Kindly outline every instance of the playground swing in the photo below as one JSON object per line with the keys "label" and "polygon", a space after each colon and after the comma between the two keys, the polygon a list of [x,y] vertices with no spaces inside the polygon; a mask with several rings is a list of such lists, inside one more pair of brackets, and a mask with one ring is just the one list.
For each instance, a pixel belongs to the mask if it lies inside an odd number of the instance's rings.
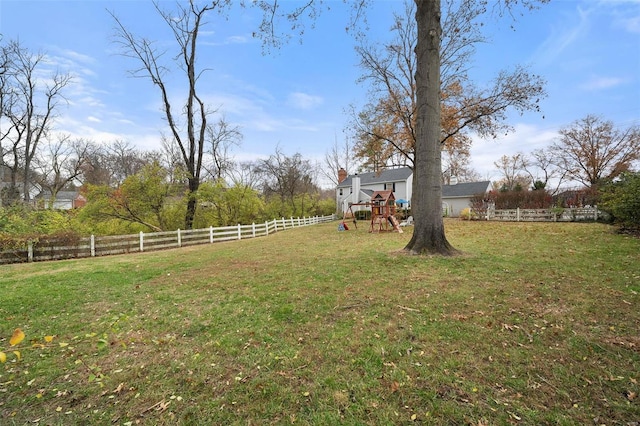
{"label": "playground swing", "polygon": [[403,233],[399,223],[395,216],[396,210],[395,198],[392,191],[377,191],[372,194],[371,202],[350,204],[344,217],[352,216],[355,229],[357,229],[357,219],[352,207],[355,206],[365,206],[371,209],[371,222],[369,232],[380,232],[394,230],[399,233]]}

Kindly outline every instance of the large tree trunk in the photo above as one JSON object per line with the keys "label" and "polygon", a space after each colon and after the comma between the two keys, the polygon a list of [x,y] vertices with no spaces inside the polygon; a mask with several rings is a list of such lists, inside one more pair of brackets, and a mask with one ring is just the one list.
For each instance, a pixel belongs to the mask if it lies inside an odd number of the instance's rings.
{"label": "large tree trunk", "polygon": [[417,62],[417,69],[415,78],[417,103],[415,163],[413,178],[412,208],[415,221],[413,237],[404,249],[413,254],[432,254],[451,255],[458,252],[446,240],[442,213],[441,160],[440,135],[441,131],[440,82],[440,58],[441,16],[440,0],[416,0],[416,15],[418,35],[416,48]]}
{"label": "large tree trunk", "polygon": [[190,231],[193,227],[193,224],[195,217],[197,205],[197,199],[196,194],[199,188],[199,184],[200,182],[199,178],[189,178],[188,183],[189,189],[187,207],[185,217],[185,229]]}

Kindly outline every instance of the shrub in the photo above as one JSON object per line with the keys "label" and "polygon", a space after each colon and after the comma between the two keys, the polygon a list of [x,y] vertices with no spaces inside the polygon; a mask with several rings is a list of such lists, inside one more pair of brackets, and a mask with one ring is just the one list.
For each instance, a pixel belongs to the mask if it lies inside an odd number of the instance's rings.
{"label": "shrub", "polygon": [[61,231],[73,229],[71,222],[71,214],[65,211],[55,210],[37,210],[26,204],[18,204],[0,210],[0,232],[16,235],[35,234],[50,234]]}
{"label": "shrub", "polygon": [[626,173],[622,174],[619,180],[610,183],[604,186],[601,190],[601,202],[600,207],[612,216],[613,221],[625,229],[636,230],[640,230],[640,172],[634,173]]}
{"label": "shrub", "polygon": [[475,218],[475,216],[472,211],[471,208],[464,208],[460,213],[459,217],[463,220],[471,220]]}

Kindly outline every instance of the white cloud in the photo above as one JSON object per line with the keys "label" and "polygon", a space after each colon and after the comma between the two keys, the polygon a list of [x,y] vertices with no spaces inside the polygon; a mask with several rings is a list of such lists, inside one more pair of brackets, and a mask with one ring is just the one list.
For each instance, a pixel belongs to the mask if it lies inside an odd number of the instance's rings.
{"label": "white cloud", "polygon": [[589,91],[599,90],[611,88],[619,85],[624,83],[626,81],[624,79],[615,77],[607,77],[593,76],[586,82],[580,86],[580,88]]}
{"label": "white cloud", "polygon": [[299,109],[308,110],[320,105],[323,103],[323,98],[318,96],[310,95],[305,93],[299,92],[294,92],[289,95],[287,100],[287,104],[295,108]]}
{"label": "white cloud", "polygon": [[253,40],[252,38],[248,36],[243,35],[241,36],[233,36],[227,37],[225,45],[226,44],[242,44],[247,43]]}
{"label": "white cloud", "polygon": [[204,41],[198,42],[204,46],[223,46],[243,44],[247,44],[253,42],[254,38],[249,35],[232,35],[234,36],[229,36],[225,38],[221,41]]}
{"label": "white cloud", "polygon": [[497,161],[504,155],[510,156],[520,152],[526,155],[538,149],[543,149],[549,146],[558,135],[556,129],[543,129],[534,125],[519,123],[514,126],[514,131],[502,137],[492,140],[487,140],[476,137],[473,137],[473,144],[471,150],[471,157],[472,167],[479,172],[482,177],[497,178],[499,174],[493,163]]}
{"label": "white cloud", "polygon": [[534,55],[533,62],[538,63],[551,64],[582,37],[588,32],[590,25],[590,20],[591,10],[585,10],[578,6],[575,11],[575,16],[562,17],[562,23],[553,28],[546,40],[539,46]]}

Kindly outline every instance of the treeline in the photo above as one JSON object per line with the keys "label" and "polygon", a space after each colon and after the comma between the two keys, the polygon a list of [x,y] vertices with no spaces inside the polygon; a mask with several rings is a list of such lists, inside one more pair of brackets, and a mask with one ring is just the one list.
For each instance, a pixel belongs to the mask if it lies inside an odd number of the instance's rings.
{"label": "treeline", "polygon": [[82,154],[68,157],[80,163],[80,173],[76,174],[73,181],[81,184],[77,191],[87,202],[82,208],[65,211],[43,208],[53,204],[46,198],[38,199],[35,203],[13,202],[0,209],[0,232],[16,235],[33,234],[47,234],[72,231],[82,234],[108,235],[184,229],[184,212],[189,201],[195,200],[197,207],[193,223],[194,228],[256,223],[278,218],[328,215],[335,212],[335,202],[332,190],[322,190],[316,182],[317,166],[299,154],[289,156],[278,150],[268,158],[242,163],[225,160],[223,169],[208,167],[209,172],[195,192],[189,190],[184,171],[177,162],[171,161],[170,149],[159,152],[143,152],[122,141],[106,145],[86,144]]}

